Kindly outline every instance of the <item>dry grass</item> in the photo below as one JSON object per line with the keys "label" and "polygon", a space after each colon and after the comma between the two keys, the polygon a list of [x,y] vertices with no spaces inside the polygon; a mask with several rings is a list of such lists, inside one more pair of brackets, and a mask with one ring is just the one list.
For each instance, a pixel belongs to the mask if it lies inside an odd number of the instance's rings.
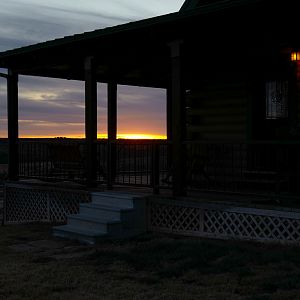
{"label": "dry grass", "polygon": [[[114,299],[162,299],[166,300],[177,299],[243,299],[247,300],[284,299],[300,299],[300,259],[299,248],[242,243],[207,240],[148,234],[134,239],[123,241],[113,241],[107,240],[95,247],[80,245],[74,242],[62,242],[51,237],[51,227],[46,225],[0,226],[0,299]],[[11,246],[18,244],[28,245],[33,241],[46,239],[53,243],[60,243],[61,246],[52,248],[37,248],[20,251],[12,250]]]}

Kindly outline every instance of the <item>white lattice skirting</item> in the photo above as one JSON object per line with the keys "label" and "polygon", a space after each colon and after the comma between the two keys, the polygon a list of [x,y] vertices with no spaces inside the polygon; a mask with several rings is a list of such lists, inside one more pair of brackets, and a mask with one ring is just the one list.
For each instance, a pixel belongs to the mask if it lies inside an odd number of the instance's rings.
{"label": "white lattice skirting", "polygon": [[237,207],[229,205],[194,203],[179,201],[155,199],[150,199],[148,209],[148,225],[150,230],[155,231],[180,234],[185,235],[226,239],[236,239],[266,241],[276,241],[294,243],[300,243],[300,212],[294,212]]}
{"label": "white lattice skirting", "polygon": [[47,222],[52,223],[62,223],[66,222],[66,216],[69,214],[76,214],[79,210],[79,204],[83,202],[90,202],[90,196],[86,191],[62,189],[58,188],[15,184],[8,184],[5,188],[4,215],[4,220],[5,224],[18,223]]}

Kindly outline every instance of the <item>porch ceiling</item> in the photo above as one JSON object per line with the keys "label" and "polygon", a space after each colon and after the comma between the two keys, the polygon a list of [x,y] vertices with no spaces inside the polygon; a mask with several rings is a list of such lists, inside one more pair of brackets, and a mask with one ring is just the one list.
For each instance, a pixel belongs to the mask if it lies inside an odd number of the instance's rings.
{"label": "porch ceiling", "polygon": [[288,22],[283,23],[274,22],[280,17],[293,14],[293,10],[286,6],[272,4],[270,8],[269,1],[223,1],[225,5],[206,5],[204,8],[180,12],[85,33],[0,53],[0,68],[10,68],[22,75],[27,75],[80,80],[84,80],[84,59],[88,56],[95,56],[97,65],[97,81],[102,82],[113,82],[130,85],[158,87],[167,87],[169,80],[169,50],[168,43],[173,40],[179,39],[184,41],[184,53],[188,53],[185,57],[185,65],[189,81],[195,76],[195,72],[199,73],[199,66],[204,71],[214,69],[226,61],[225,65],[240,65],[240,60],[246,55],[254,55],[287,45],[287,41],[291,40],[293,33],[293,24],[298,19],[291,16]]}

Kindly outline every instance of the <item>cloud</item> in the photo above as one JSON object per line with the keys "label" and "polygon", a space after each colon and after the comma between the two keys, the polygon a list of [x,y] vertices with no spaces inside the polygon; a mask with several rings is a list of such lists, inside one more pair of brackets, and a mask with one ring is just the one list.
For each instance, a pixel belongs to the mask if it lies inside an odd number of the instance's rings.
{"label": "cloud", "polygon": [[65,9],[57,7],[49,7],[36,4],[35,6],[22,4],[21,2],[9,1],[1,4],[0,17],[0,51],[45,41],[65,36],[101,28],[127,22],[132,21],[132,19],[115,15],[107,15],[91,11],[78,11],[69,9]]}
{"label": "cloud", "polygon": [[[147,2],[138,0],[87,0],[83,1],[65,0],[0,0],[0,51],[2,51],[68,35],[101,28],[179,10],[183,0],[152,0]],[[59,135],[73,134],[84,131],[84,83],[82,82],[24,76],[20,76],[19,87],[19,100],[20,134],[25,135],[44,134],[48,132]],[[118,86],[118,118],[119,130],[134,132],[133,130],[165,134],[165,91],[158,89],[139,88],[124,86]],[[98,84],[98,132],[106,132],[107,97],[106,84]],[[0,136],[6,136],[6,80],[0,77]]]}

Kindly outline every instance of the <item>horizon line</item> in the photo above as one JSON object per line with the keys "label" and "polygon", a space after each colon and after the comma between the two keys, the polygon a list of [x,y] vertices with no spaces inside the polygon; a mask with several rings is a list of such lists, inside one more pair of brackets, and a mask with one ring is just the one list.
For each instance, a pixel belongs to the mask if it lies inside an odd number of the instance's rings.
{"label": "horizon line", "polygon": [[[117,134],[117,139],[163,139],[167,139],[167,135],[153,134],[143,134],[138,133],[134,134]],[[47,139],[54,138],[61,138],[80,139],[84,139],[86,135],[81,134],[79,135],[69,135],[65,136],[51,135],[23,135],[19,137],[20,139],[25,138],[37,139],[41,138],[49,138]],[[97,139],[108,139],[107,134],[97,134]],[[0,137],[0,139],[8,139],[8,137]]]}

